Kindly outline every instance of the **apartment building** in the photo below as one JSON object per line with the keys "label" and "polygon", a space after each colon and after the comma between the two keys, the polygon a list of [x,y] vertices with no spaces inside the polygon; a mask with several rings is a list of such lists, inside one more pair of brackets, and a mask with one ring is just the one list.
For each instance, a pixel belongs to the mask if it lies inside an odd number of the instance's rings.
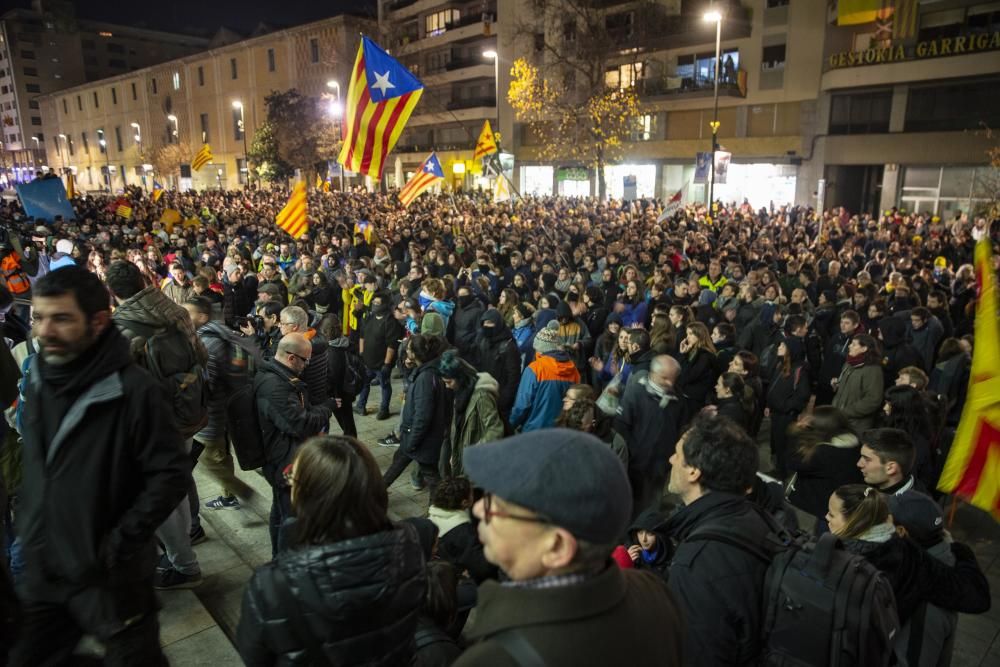
{"label": "apartment building", "polygon": [[44,131],[40,106],[40,96],[62,89],[120,74],[202,50],[208,47],[210,41],[204,38],[129,27],[79,19],[74,16],[68,3],[57,3],[55,11],[51,11],[41,2],[36,0],[32,9],[17,9],[6,12],[0,19],[0,149],[0,170],[7,181],[30,179],[35,169],[45,163],[45,152],[54,142],[51,134]]}
{"label": "apartment building", "polygon": [[455,188],[485,185],[480,165],[472,160],[474,145],[485,120],[489,120],[501,137],[501,148],[506,151],[511,145],[513,117],[503,95],[496,94],[507,89],[512,48],[509,31],[505,31],[517,0],[384,0],[379,3],[379,20],[384,45],[390,53],[419,77],[426,88],[388,164],[387,181],[391,184],[403,183],[431,150],[436,150],[449,184]]}
{"label": "apartment building", "polygon": [[[247,179],[245,152],[255,132],[266,117],[264,98],[272,92],[293,89],[310,96],[328,95],[332,101],[345,94],[361,33],[373,34],[378,25],[372,19],[343,15],[291,28],[263,33],[191,55],[40,97],[45,128],[60,140],[46,146],[49,164],[74,170],[80,188],[88,190],[141,184],[149,186],[152,176],[165,185],[186,188],[239,188]],[[184,166],[165,174],[155,174],[152,157],[161,147],[172,144],[187,152]],[[186,166],[203,143],[209,143],[215,159],[196,173]]]}

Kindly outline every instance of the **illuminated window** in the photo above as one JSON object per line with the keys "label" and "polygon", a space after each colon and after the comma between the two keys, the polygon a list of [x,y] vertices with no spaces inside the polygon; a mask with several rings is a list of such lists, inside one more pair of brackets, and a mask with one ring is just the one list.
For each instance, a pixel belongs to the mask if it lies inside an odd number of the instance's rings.
{"label": "illuminated window", "polygon": [[460,13],[458,9],[448,9],[439,11],[425,17],[425,32],[428,37],[441,34],[447,30],[449,23],[453,23],[458,21],[460,17]]}

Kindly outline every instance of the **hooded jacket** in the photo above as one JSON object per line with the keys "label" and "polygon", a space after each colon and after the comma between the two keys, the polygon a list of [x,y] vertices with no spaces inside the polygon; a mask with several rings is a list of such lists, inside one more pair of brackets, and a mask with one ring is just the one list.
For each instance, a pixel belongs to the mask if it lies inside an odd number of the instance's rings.
{"label": "hooded jacket", "polygon": [[652,533],[656,536],[656,542],[652,551],[643,550],[638,559],[633,562],[634,569],[646,570],[662,578],[666,583],[669,579],[669,568],[673,553],[673,545],[663,526],[665,519],[663,515],[652,509],[648,509],[638,516],[628,530],[629,541],[625,546],[641,545],[637,533],[642,530]]}
{"label": "hooded jacket", "polygon": [[580,375],[574,363],[564,351],[558,350],[538,354],[537,358],[527,366],[521,376],[513,409],[510,418],[511,427],[522,427],[523,432],[551,427],[561,411],[563,397],[570,386],[580,382]]}
{"label": "hooded jacket", "polygon": [[848,419],[853,430],[858,433],[873,427],[883,402],[884,375],[881,368],[873,364],[868,364],[858,367],[845,363],[840,375],[832,405],[841,410]]}
{"label": "hooded jacket", "polygon": [[414,369],[411,373],[400,421],[400,451],[411,459],[424,464],[437,465],[446,434],[451,421],[452,401],[438,370],[438,359],[434,358]]}
{"label": "hooded jacket", "polygon": [[167,327],[177,329],[187,337],[195,351],[196,360],[204,366],[208,361],[208,353],[196,334],[193,324],[188,313],[183,307],[172,302],[161,292],[151,285],[142,290],[120,304],[113,313],[113,321],[130,342],[130,352],[133,360],[141,366],[145,361],[145,339],[129,328],[128,323],[133,322],[150,327],[157,328]]}
{"label": "hooded jacket", "polygon": [[205,347],[208,357],[206,368],[206,379],[208,386],[208,421],[204,428],[194,437],[201,442],[211,441],[224,437],[226,430],[226,406],[229,396],[227,392],[231,389],[227,384],[227,375],[230,356],[230,337],[236,335],[218,322],[210,321],[197,330],[197,335]]}
{"label": "hooded jacket", "polygon": [[913,328],[911,323],[908,329],[910,342],[921,356],[923,361],[921,368],[926,372],[930,372],[933,367],[938,347],[944,335],[944,329],[937,317],[932,315],[919,330]]}
{"label": "hooded jacket", "polygon": [[488,373],[481,372],[477,374],[477,379],[463,417],[459,421],[459,414],[454,414],[453,425],[449,432],[451,475],[460,476],[464,474],[462,459],[465,448],[476,444],[498,440],[504,436],[504,424],[499,412],[497,404],[499,389],[497,381]]}
{"label": "hooded jacket", "polygon": [[792,447],[788,453],[788,469],[797,475],[792,485],[789,500],[794,506],[816,517],[824,517],[827,511],[830,495],[841,486],[849,484],[858,484],[863,482],[863,478],[857,466],[860,455],[860,442],[854,433],[845,433],[832,437],[830,441],[817,444],[808,460],[804,458],[798,447]]}
{"label": "hooded jacket", "polygon": [[128,343],[117,330],[110,326],[81,357],[62,367],[48,366],[39,354],[30,361],[22,421],[24,482],[21,487],[17,529],[23,545],[26,568],[19,592],[23,600],[46,600],[70,605],[76,618],[90,619],[88,630],[106,637],[125,628],[126,622],[138,615],[156,612],[157,604],[151,584],[157,558],[153,533],[186,495],[190,480],[190,463],[182,447],[182,438],[163,406],[167,398],[154,377],[130,361]]}
{"label": "hooded jacket", "polygon": [[[309,665],[408,665],[415,651],[414,638],[418,613],[424,602],[426,583],[424,560],[415,530],[409,526],[400,526],[366,536],[286,551],[255,572],[244,593],[241,618],[237,631],[236,644],[247,667]],[[318,648],[319,656],[309,650],[310,643]],[[312,636],[312,642],[305,641],[304,636]]]}
{"label": "hooded jacket", "polygon": [[714,531],[738,533],[744,541],[763,544],[770,529],[759,510],[746,497],[712,491],[678,510],[663,527],[678,544],[670,568],[669,586],[687,621],[684,650],[685,665],[716,667],[720,665],[755,665],[760,653],[760,628],[763,590],[767,564],[742,548],[717,540],[689,539],[696,530],[709,528]]}
{"label": "hooded jacket", "polygon": [[878,327],[882,337],[884,386],[893,386],[900,370],[908,366],[916,366],[923,369],[924,360],[919,351],[913,346],[906,342],[908,323],[898,316],[883,317],[879,322]]}
{"label": "hooded jacket", "polygon": [[474,353],[481,320],[485,309],[481,301],[470,294],[468,303],[457,307],[454,312],[453,318],[454,326],[454,343],[462,358],[470,361],[474,360]]}
{"label": "hooded jacket", "polygon": [[491,328],[480,327],[473,356],[469,361],[474,364],[479,371],[490,374],[499,384],[497,402],[500,413],[506,418],[513,407],[521,372],[521,354],[514,338],[497,311],[491,309],[483,316],[482,321],[491,320],[495,326]]}

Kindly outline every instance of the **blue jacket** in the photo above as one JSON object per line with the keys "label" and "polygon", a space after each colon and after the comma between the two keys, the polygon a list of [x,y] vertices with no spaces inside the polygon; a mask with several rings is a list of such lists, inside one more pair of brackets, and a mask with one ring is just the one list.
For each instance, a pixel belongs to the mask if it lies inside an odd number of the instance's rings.
{"label": "blue jacket", "polygon": [[551,427],[562,410],[562,399],[570,386],[580,382],[580,375],[570,356],[562,350],[542,353],[526,368],[522,374],[510,421],[512,427],[522,426],[522,431],[529,431]]}
{"label": "blue jacket", "polygon": [[530,324],[523,327],[512,327],[511,330],[521,356],[521,364],[522,368],[526,365],[525,362],[527,358],[534,358],[532,344],[535,328]]}
{"label": "blue jacket", "polygon": [[633,325],[645,326],[645,323],[648,306],[645,301],[641,301],[633,305],[623,304],[625,309],[621,313],[622,326],[628,328],[635,326]]}

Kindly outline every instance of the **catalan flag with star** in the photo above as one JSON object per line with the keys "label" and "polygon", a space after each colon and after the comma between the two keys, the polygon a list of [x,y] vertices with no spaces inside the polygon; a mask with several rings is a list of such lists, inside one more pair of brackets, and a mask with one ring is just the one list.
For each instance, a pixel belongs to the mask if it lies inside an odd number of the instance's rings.
{"label": "catalan flag with star", "polygon": [[309,230],[307,216],[308,212],[307,203],[306,187],[304,181],[298,181],[294,187],[288,203],[277,215],[276,224],[281,229],[297,240]]}
{"label": "catalan flag with star", "polygon": [[163,194],[164,190],[163,186],[154,180],[153,183],[152,192],[151,196],[153,201],[157,202]]}
{"label": "catalan flag with star", "polygon": [[362,37],[357,54],[345,103],[345,121],[343,127],[343,145],[337,161],[347,169],[380,181],[387,156],[393,148],[422,94],[424,86],[414,75],[367,37]]}
{"label": "catalan flag with star", "polygon": [[444,174],[436,154],[432,152],[421,164],[418,170],[405,185],[397,196],[405,208],[418,196],[430,187],[444,179]]}
{"label": "catalan flag with star", "polygon": [[489,155],[496,153],[498,150],[495,137],[488,119],[485,121],[479,137],[475,146],[473,159],[478,160]]}
{"label": "catalan flag with star", "polygon": [[991,241],[987,235],[976,244],[975,263],[977,287],[975,326],[975,341],[968,394],[949,454],[938,483],[938,488],[991,513],[995,519],[1000,520],[1000,324],[998,324],[996,278],[993,268]]}
{"label": "catalan flag with star", "polygon": [[202,167],[211,162],[214,159],[209,146],[206,142],[192,160],[191,166],[194,171],[199,171]]}

